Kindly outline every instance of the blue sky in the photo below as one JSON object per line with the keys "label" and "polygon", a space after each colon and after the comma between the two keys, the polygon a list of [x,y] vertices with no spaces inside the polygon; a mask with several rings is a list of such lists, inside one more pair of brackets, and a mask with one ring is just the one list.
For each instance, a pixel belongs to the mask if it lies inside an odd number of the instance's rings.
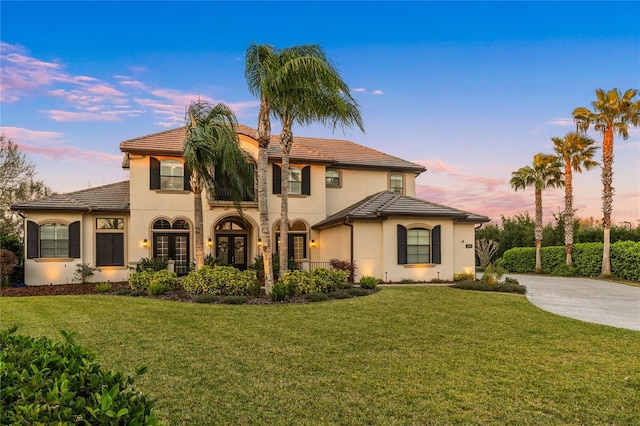
{"label": "blue sky", "polygon": [[[350,87],[361,106],[366,133],[348,129],[333,131],[317,126],[293,129],[296,135],[347,139],[425,165],[429,170],[417,178],[419,197],[501,220],[499,216],[533,211],[533,190],[515,193],[507,184],[512,171],[530,164],[536,152],[552,152],[551,138],[575,130],[570,115],[576,106],[590,106],[596,88],[640,88],[640,2],[197,2],[1,2],[1,124],[3,133],[18,143],[37,167],[38,177],[61,193],[128,179],[120,167],[122,156],[118,147],[121,141],[183,125],[185,105],[197,98],[230,104],[243,124],[256,127],[258,106],[244,81],[244,52],[251,42],[281,47],[309,43],[321,44]],[[629,140],[615,139],[614,222],[629,221],[635,225],[640,217],[640,131],[634,129]],[[577,216],[601,218],[601,187],[598,169],[574,177]],[[544,192],[545,222],[562,209],[562,190]],[[602,136],[590,133],[599,144]]]}

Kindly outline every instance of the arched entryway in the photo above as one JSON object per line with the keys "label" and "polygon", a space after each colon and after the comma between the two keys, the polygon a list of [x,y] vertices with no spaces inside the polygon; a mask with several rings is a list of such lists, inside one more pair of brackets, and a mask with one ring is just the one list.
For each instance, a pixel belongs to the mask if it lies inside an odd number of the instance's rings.
{"label": "arched entryway", "polygon": [[[298,263],[307,258],[307,251],[308,247],[307,243],[308,237],[308,227],[303,221],[294,221],[290,226],[288,232],[288,250],[287,257],[297,263]],[[276,239],[278,242],[277,250],[279,253],[280,239],[280,222],[278,221],[275,226],[274,232],[275,230]]]}
{"label": "arched entryway", "polygon": [[189,272],[190,252],[190,225],[185,219],[176,219],[171,223],[165,219],[159,219],[154,221],[152,226],[153,244],[153,257],[175,261],[175,272],[179,275],[184,275]]}
{"label": "arched entryway", "polygon": [[226,218],[216,224],[214,229],[215,237],[215,257],[225,264],[233,266],[241,270],[246,270],[248,262],[248,244],[250,229],[250,225],[245,221],[240,218],[234,217]]}

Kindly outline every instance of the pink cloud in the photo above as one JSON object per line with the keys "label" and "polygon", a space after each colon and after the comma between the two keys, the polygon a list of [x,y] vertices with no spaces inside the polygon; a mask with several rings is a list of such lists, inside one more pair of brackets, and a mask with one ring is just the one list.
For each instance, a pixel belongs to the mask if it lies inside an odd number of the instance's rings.
{"label": "pink cloud", "polygon": [[82,111],[78,112],[74,111],[50,110],[45,111],[51,120],[59,122],[78,122],[101,121],[119,121],[122,116],[138,116],[142,111],[131,110],[121,111],[108,110],[100,111],[94,109],[91,111]]}

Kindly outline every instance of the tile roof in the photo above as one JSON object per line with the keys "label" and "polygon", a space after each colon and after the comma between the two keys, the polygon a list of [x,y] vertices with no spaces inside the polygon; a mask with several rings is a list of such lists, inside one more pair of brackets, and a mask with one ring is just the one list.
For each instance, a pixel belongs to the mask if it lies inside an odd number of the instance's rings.
{"label": "tile roof", "polygon": [[468,212],[416,198],[397,194],[389,191],[381,191],[366,198],[328,217],[312,226],[313,229],[324,229],[347,221],[362,220],[385,220],[391,216],[406,216],[451,218],[458,222],[483,223],[491,221],[488,217]]}
{"label": "tile roof", "polygon": [[[323,163],[333,165],[337,167],[347,167],[400,170],[421,173],[425,171],[425,167],[346,140],[315,138],[294,136],[294,143],[291,150],[290,157],[291,162],[300,162]],[[120,145],[121,152],[148,155],[181,155],[185,134],[185,127],[178,128],[124,141]],[[269,158],[273,161],[279,161],[281,157],[279,142],[279,135],[272,135],[268,151]],[[237,133],[256,139],[256,130],[240,124],[237,127]]]}
{"label": "tile roof", "polygon": [[59,210],[82,211],[129,211],[129,198],[130,194],[129,185],[129,180],[65,194],[58,194],[48,197],[16,204],[11,206],[12,210],[26,211],[29,210]]}

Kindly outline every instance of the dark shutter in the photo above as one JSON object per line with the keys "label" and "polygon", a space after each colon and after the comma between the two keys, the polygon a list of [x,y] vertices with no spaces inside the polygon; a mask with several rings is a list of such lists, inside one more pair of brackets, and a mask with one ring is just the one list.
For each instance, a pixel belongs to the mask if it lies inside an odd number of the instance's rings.
{"label": "dark shutter", "polygon": [[69,258],[80,258],[80,221],[75,221],[69,225]]}
{"label": "dark shutter", "polygon": [[154,157],[150,157],[150,190],[161,189],[160,174],[160,161]]}
{"label": "dark shutter", "polygon": [[311,170],[310,166],[307,166],[302,169],[302,194],[306,195],[310,195],[310,170]]}
{"label": "dark shutter", "polygon": [[39,250],[38,246],[39,240],[39,227],[36,222],[31,221],[27,221],[27,251],[26,249],[28,259],[39,258]]}
{"label": "dark shutter", "polygon": [[281,175],[282,171],[281,167],[275,164],[272,165],[273,185],[273,194],[281,194]]}
{"label": "dark shutter", "polygon": [[187,165],[185,162],[183,172],[184,170],[184,190],[187,191],[191,191],[190,179],[191,175],[191,170]]}
{"label": "dark shutter", "polygon": [[124,234],[121,233],[117,234],[113,234],[113,265],[118,266],[124,266]]}
{"label": "dark shutter", "polygon": [[432,236],[432,263],[437,264],[441,264],[441,226],[439,225],[433,228],[431,238]]}
{"label": "dark shutter", "polygon": [[407,264],[407,229],[401,225],[397,225],[397,240],[398,260],[398,264]]}

